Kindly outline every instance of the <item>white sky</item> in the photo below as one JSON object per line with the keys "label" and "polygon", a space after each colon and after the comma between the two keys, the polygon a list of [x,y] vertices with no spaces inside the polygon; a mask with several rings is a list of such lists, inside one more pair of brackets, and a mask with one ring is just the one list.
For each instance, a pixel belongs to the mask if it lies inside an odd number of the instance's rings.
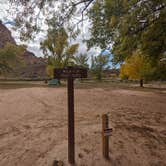
{"label": "white sky", "polygon": [[[18,44],[26,44],[28,46],[28,50],[33,52],[37,56],[43,56],[42,51],[40,49],[40,42],[45,39],[47,27],[48,26],[44,25],[45,32],[40,32],[37,36],[34,41],[23,42],[19,40],[19,35],[18,31],[14,31],[12,30],[12,26],[10,24],[6,24],[7,27],[11,30],[12,34],[12,35],[17,43]],[[16,15],[16,13],[12,12],[12,8],[12,7],[9,8],[10,5],[9,4],[8,0],[0,0],[0,19],[1,19],[3,23],[5,23],[9,21],[13,21],[13,19]],[[88,21],[83,24],[84,25],[81,29],[81,32],[83,33],[80,34],[75,42],[75,43],[79,43],[80,45],[78,53],[85,53],[87,52],[86,45],[82,43],[82,39],[90,35],[88,31],[88,25],[89,25]],[[97,55],[99,54],[101,50],[98,48],[92,48],[88,53],[89,56],[93,55]],[[11,15],[10,17],[8,10],[10,10],[10,13],[12,13],[12,17]],[[21,10],[20,8],[19,10]]]}

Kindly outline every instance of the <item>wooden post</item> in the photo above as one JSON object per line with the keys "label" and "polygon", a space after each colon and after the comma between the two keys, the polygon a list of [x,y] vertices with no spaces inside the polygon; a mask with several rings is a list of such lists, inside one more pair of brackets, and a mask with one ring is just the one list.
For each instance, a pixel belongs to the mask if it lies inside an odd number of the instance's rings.
{"label": "wooden post", "polygon": [[103,155],[105,159],[109,159],[109,136],[105,136],[104,133],[105,130],[108,129],[109,126],[108,121],[108,115],[106,114],[105,113],[102,117],[102,136],[103,150]]}
{"label": "wooden post", "polygon": [[74,78],[70,77],[68,79],[68,160],[70,164],[74,164],[75,162],[75,148],[74,131],[75,133],[74,128],[74,92],[73,79]]}
{"label": "wooden post", "polygon": [[55,68],[54,71],[54,78],[58,79],[59,80],[63,78],[68,80],[68,160],[70,164],[74,165],[75,163],[75,140],[74,135],[75,137],[74,124],[74,79],[77,78],[87,78],[87,69],[83,68],[73,67],[69,66],[65,68]]}
{"label": "wooden post", "polygon": [[140,87],[143,87],[143,79],[140,79]]}

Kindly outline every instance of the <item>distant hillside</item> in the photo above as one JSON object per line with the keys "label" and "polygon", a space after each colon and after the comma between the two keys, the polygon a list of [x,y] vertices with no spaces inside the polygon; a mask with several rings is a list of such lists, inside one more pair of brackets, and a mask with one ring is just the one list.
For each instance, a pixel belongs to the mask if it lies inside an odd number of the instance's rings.
{"label": "distant hillside", "polygon": [[[45,59],[40,57],[36,57],[33,53],[26,50],[24,53],[23,53],[21,61],[22,60],[24,65],[20,65],[16,67],[12,73],[9,73],[13,76],[28,77],[46,77],[46,61]],[[16,43],[14,39],[11,34],[10,30],[4,25],[3,25],[1,21],[0,22],[0,48],[3,48],[8,42],[16,45]]]}
{"label": "distant hillside", "polygon": [[12,38],[11,33],[7,28],[7,27],[3,25],[1,21],[0,22],[0,48],[3,48],[7,43],[8,42],[16,45],[16,43],[14,39]]}

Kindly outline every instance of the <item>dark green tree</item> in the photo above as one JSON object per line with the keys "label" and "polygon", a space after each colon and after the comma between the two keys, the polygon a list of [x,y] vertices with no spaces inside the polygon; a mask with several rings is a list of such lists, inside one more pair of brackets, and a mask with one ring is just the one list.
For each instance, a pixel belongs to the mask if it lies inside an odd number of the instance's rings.
{"label": "dark green tree", "polygon": [[89,13],[89,16],[92,22],[91,33],[92,34],[90,40],[88,40],[88,44],[90,47],[96,45],[102,48],[106,48],[109,43],[112,42],[113,46],[114,62],[122,62],[128,57],[132,55],[133,51],[140,50],[145,55],[147,55],[156,62],[159,61],[161,56],[165,53],[166,49],[166,42],[165,44],[166,36],[166,29],[165,31],[166,23],[165,19],[166,15],[166,0],[153,0],[143,1],[133,0],[129,1],[125,0],[106,0],[102,1],[96,0],[92,8]]}

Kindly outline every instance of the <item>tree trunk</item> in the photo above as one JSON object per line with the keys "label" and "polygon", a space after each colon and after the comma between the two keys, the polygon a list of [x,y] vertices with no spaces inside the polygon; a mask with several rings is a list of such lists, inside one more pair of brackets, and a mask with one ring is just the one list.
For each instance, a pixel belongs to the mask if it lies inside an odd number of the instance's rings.
{"label": "tree trunk", "polygon": [[58,84],[61,85],[61,81],[62,80],[58,79]]}
{"label": "tree trunk", "polygon": [[143,87],[143,79],[140,79],[140,87]]}
{"label": "tree trunk", "polygon": [[97,75],[97,80],[100,81],[102,80],[102,75],[103,74],[99,73]]}

